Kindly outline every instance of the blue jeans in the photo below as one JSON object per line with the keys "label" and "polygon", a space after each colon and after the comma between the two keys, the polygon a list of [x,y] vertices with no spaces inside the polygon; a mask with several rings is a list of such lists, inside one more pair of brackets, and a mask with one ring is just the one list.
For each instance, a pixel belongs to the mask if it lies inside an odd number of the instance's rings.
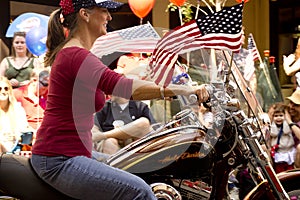
{"label": "blue jeans", "polygon": [[46,182],[61,192],[75,199],[90,200],[97,199],[110,200],[108,199],[117,200],[156,200],[156,198],[151,190],[150,186],[140,178],[125,171],[109,166],[102,162],[97,161],[93,159],[82,156],[72,157],[59,156],[57,157],[52,157],[36,155],[32,155],[31,162],[34,169],[41,178]]}

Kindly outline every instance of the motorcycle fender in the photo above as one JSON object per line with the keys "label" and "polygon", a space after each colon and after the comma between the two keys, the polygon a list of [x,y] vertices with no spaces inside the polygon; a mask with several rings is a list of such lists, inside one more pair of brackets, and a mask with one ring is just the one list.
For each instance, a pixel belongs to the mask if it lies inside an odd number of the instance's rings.
{"label": "motorcycle fender", "polygon": [[287,192],[298,189],[299,191],[300,185],[300,169],[298,168],[296,169],[284,172],[278,174],[278,177],[283,186],[286,191]]}
{"label": "motorcycle fender", "polygon": [[[300,169],[294,169],[296,170],[285,171],[287,172],[282,172],[277,175],[286,192],[292,191],[300,188]],[[269,183],[268,185],[267,181],[263,181],[250,191],[248,195],[243,199],[246,200],[252,200],[275,199],[270,188],[269,187]]]}

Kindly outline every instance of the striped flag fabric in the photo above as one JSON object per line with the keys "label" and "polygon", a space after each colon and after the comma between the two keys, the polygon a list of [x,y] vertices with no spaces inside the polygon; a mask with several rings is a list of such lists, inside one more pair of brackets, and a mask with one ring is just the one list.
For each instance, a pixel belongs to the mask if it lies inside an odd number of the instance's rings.
{"label": "striped flag fabric", "polygon": [[260,55],[258,50],[256,46],[256,44],[253,37],[252,33],[250,33],[248,37],[248,47],[247,47],[249,52],[252,56],[253,61],[255,61],[259,59]]}
{"label": "striped flag fabric", "polygon": [[152,53],[157,43],[160,39],[160,37],[151,24],[147,22],[147,24],[140,25],[120,30],[110,32],[96,39],[90,51],[98,57],[101,58],[106,55],[116,52],[124,52],[147,53]]}
{"label": "striped flag fabric", "polygon": [[196,20],[193,20],[168,32],[157,44],[152,56],[150,63],[149,63],[151,71],[150,78],[157,84],[166,87],[171,82],[175,64],[179,54],[181,54],[203,48],[208,48],[230,50],[237,53],[241,48],[242,24],[242,15],[244,2],[231,7],[225,7],[220,11]]}

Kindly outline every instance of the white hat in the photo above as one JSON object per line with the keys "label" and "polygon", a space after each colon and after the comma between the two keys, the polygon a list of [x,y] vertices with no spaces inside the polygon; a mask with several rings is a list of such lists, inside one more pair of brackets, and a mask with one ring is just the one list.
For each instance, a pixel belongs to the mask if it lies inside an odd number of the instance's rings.
{"label": "white hat", "polygon": [[295,90],[291,96],[289,97],[285,97],[294,103],[298,105],[300,105],[300,90]]}

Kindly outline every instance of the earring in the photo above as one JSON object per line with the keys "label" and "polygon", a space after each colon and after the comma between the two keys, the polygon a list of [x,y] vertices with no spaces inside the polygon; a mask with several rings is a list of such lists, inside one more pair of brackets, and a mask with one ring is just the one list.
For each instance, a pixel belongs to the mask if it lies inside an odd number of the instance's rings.
{"label": "earring", "polygon": [[89,23],[89,19],[87,19],[86,22]]}

